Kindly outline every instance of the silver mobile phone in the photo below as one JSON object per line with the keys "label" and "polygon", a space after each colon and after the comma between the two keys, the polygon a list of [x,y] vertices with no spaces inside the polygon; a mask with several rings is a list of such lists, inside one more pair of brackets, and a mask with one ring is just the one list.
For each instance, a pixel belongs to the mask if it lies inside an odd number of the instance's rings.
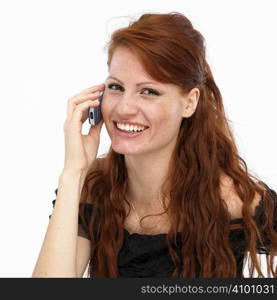
{"label": "silver mobile phone", "polygon": [[104,91],[103,91],[99,93],[101,94],[100,95],[98,99],[100,103],[99,106],[95,107],[90,107],[88,111],[89,117],[88,116],[89,122],[90,124],[95,126],[99,123],[102,118],[101,107],[101,103],[103,99],[103,95]]}

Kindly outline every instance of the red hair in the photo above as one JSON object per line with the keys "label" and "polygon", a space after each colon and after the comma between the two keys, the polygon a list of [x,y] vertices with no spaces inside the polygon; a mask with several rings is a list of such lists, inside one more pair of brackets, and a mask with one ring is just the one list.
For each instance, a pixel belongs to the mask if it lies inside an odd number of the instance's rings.
{"label": "red hair", "polygon": [[[255,181],[256,177],[249,173],[245,161],[240,157],[224,111],[222,97],[205,57],[205,40],[201,34],[182,13],[173,12],[166,14],[145,14],[125,28],[117,29],[112,35],[108,47],[108,63],[109,67],[115,50],[122,46],[132,50],[152,78],[163,83],[173,83],[186,93],[196,86],[201,91],[197,108],[191,117],[182,119],[177,142],[171,158],[170,169],[162,188],[163,197],[170,199],[167,209],[171,222],[171,227],[166,239],[170,255],[176,268],[171,276],[182,277],[196,277],[196,264],[200,265],[200,277],[236,277],[237,271],[236,260],[228,239],[230,229],[243,228],[248,249],[253,264],[249,275],[253,277],[253,266],[257,270],[259,278],[263,276],[256,254],[257,241],[270,250],[266,257],[268,266],[275,278],[277,270],[273,270],[274,256],[277,252],[277,235],[273,227],[274,201],[262,186]],[[91,241],[91,257],[89,265],[89,277],[118,277],[118,255],[124,241],[124,221],[127,215],[124,206],[127,185],[128,175],[123,156],[110,148],[106,157],[97,159],[87,174],[81,196],[79,215],[85,224],[83,203],[93,204],[93,210],[87,228]],[[225,174],[232,179],[235,191],[243,203],[242,212],[244,224],[230,224],[230,215],[220,193],[221,175]],[[256,191],[263,199],[264,223],[259,228],[252,217],[251,209]],[[182,248],[179,253],[176,252],[176,235],[181,227]],[[267,236],[267,240],[263,239],[262,232]]]}

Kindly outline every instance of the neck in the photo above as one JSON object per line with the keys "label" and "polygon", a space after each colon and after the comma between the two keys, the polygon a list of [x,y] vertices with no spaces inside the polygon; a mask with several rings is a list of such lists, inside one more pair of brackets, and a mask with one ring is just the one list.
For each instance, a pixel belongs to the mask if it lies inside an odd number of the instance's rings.
{"label": "neck", "polygon": [[127,194],[128,198],[134,202],[136,206],[148,208],[156,207],[161,205],[160,198],[161,187],[167,174],[169,163],[171,157],[171,153],[165,152],[158,155],[155,153],[151,153],[146,155],[136,156],[131,156],[125,155],[125,163],[127,168],[128,174],[128,190]]}

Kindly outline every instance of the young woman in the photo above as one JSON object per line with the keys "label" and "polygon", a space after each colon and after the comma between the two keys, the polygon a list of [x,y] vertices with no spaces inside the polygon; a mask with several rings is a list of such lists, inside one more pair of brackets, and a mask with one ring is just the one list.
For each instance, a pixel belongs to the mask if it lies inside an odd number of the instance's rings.
{"label": "young woman", "polygon": [[[56,191],[57,199],[53,200],[54,207],[41,250],[32,277],[82,277],[89,263],[89,277],[243,277],[243,262],[248,252],[251,263],[249,273],[252,278],[254,267],[259,277],[277,277],[273,259],[277,252],[277,193],[248,172],[246,162],[240,157],[224,111],[222,98],[205,57],[205,40],[186,17],[180,13],[145,14],[128,26],[114,32],[108,45],[108,61],[109,75],[104,83],[87,89],[68,100],[67,118],[64,124],[65,142],[65,161]],[[101,107],[103,119],[97,126],[91,126],[88,135],[81,135],[82,125],[88,117],[88,108],[98,106],[99,91],[104,91]],[[104,122],[112,143],[109,151],[104,157],[97,157],[100,132]],[[258,258],[259,252],[266,254],[268,270],[262,273]]]}

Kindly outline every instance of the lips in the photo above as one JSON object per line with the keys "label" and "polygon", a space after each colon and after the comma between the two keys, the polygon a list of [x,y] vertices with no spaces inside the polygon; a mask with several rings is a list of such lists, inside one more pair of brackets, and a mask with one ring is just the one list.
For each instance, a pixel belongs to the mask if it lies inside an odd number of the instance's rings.
{"label": "lips", "polygon": [[129,122],[123,121],[113,121],[113,122],[115,125],[116,127],[116,123],[118,123],[126,125],[129,124],[127,125],[139,126],[147,128],[148,128],[150,127],[139,123],[131,122],[127,121]]}
{"label": "lips", "polygon": [[140,135],[142,135],[147,131],[149,127],[144,129],[144,130],[136,132],[129,132],[121,130],[118,128],[117,127],[115,122],[113,122],[114,124],[114,129],[117,135],[121,136],[122,137],[132,138],[136,137]]}

